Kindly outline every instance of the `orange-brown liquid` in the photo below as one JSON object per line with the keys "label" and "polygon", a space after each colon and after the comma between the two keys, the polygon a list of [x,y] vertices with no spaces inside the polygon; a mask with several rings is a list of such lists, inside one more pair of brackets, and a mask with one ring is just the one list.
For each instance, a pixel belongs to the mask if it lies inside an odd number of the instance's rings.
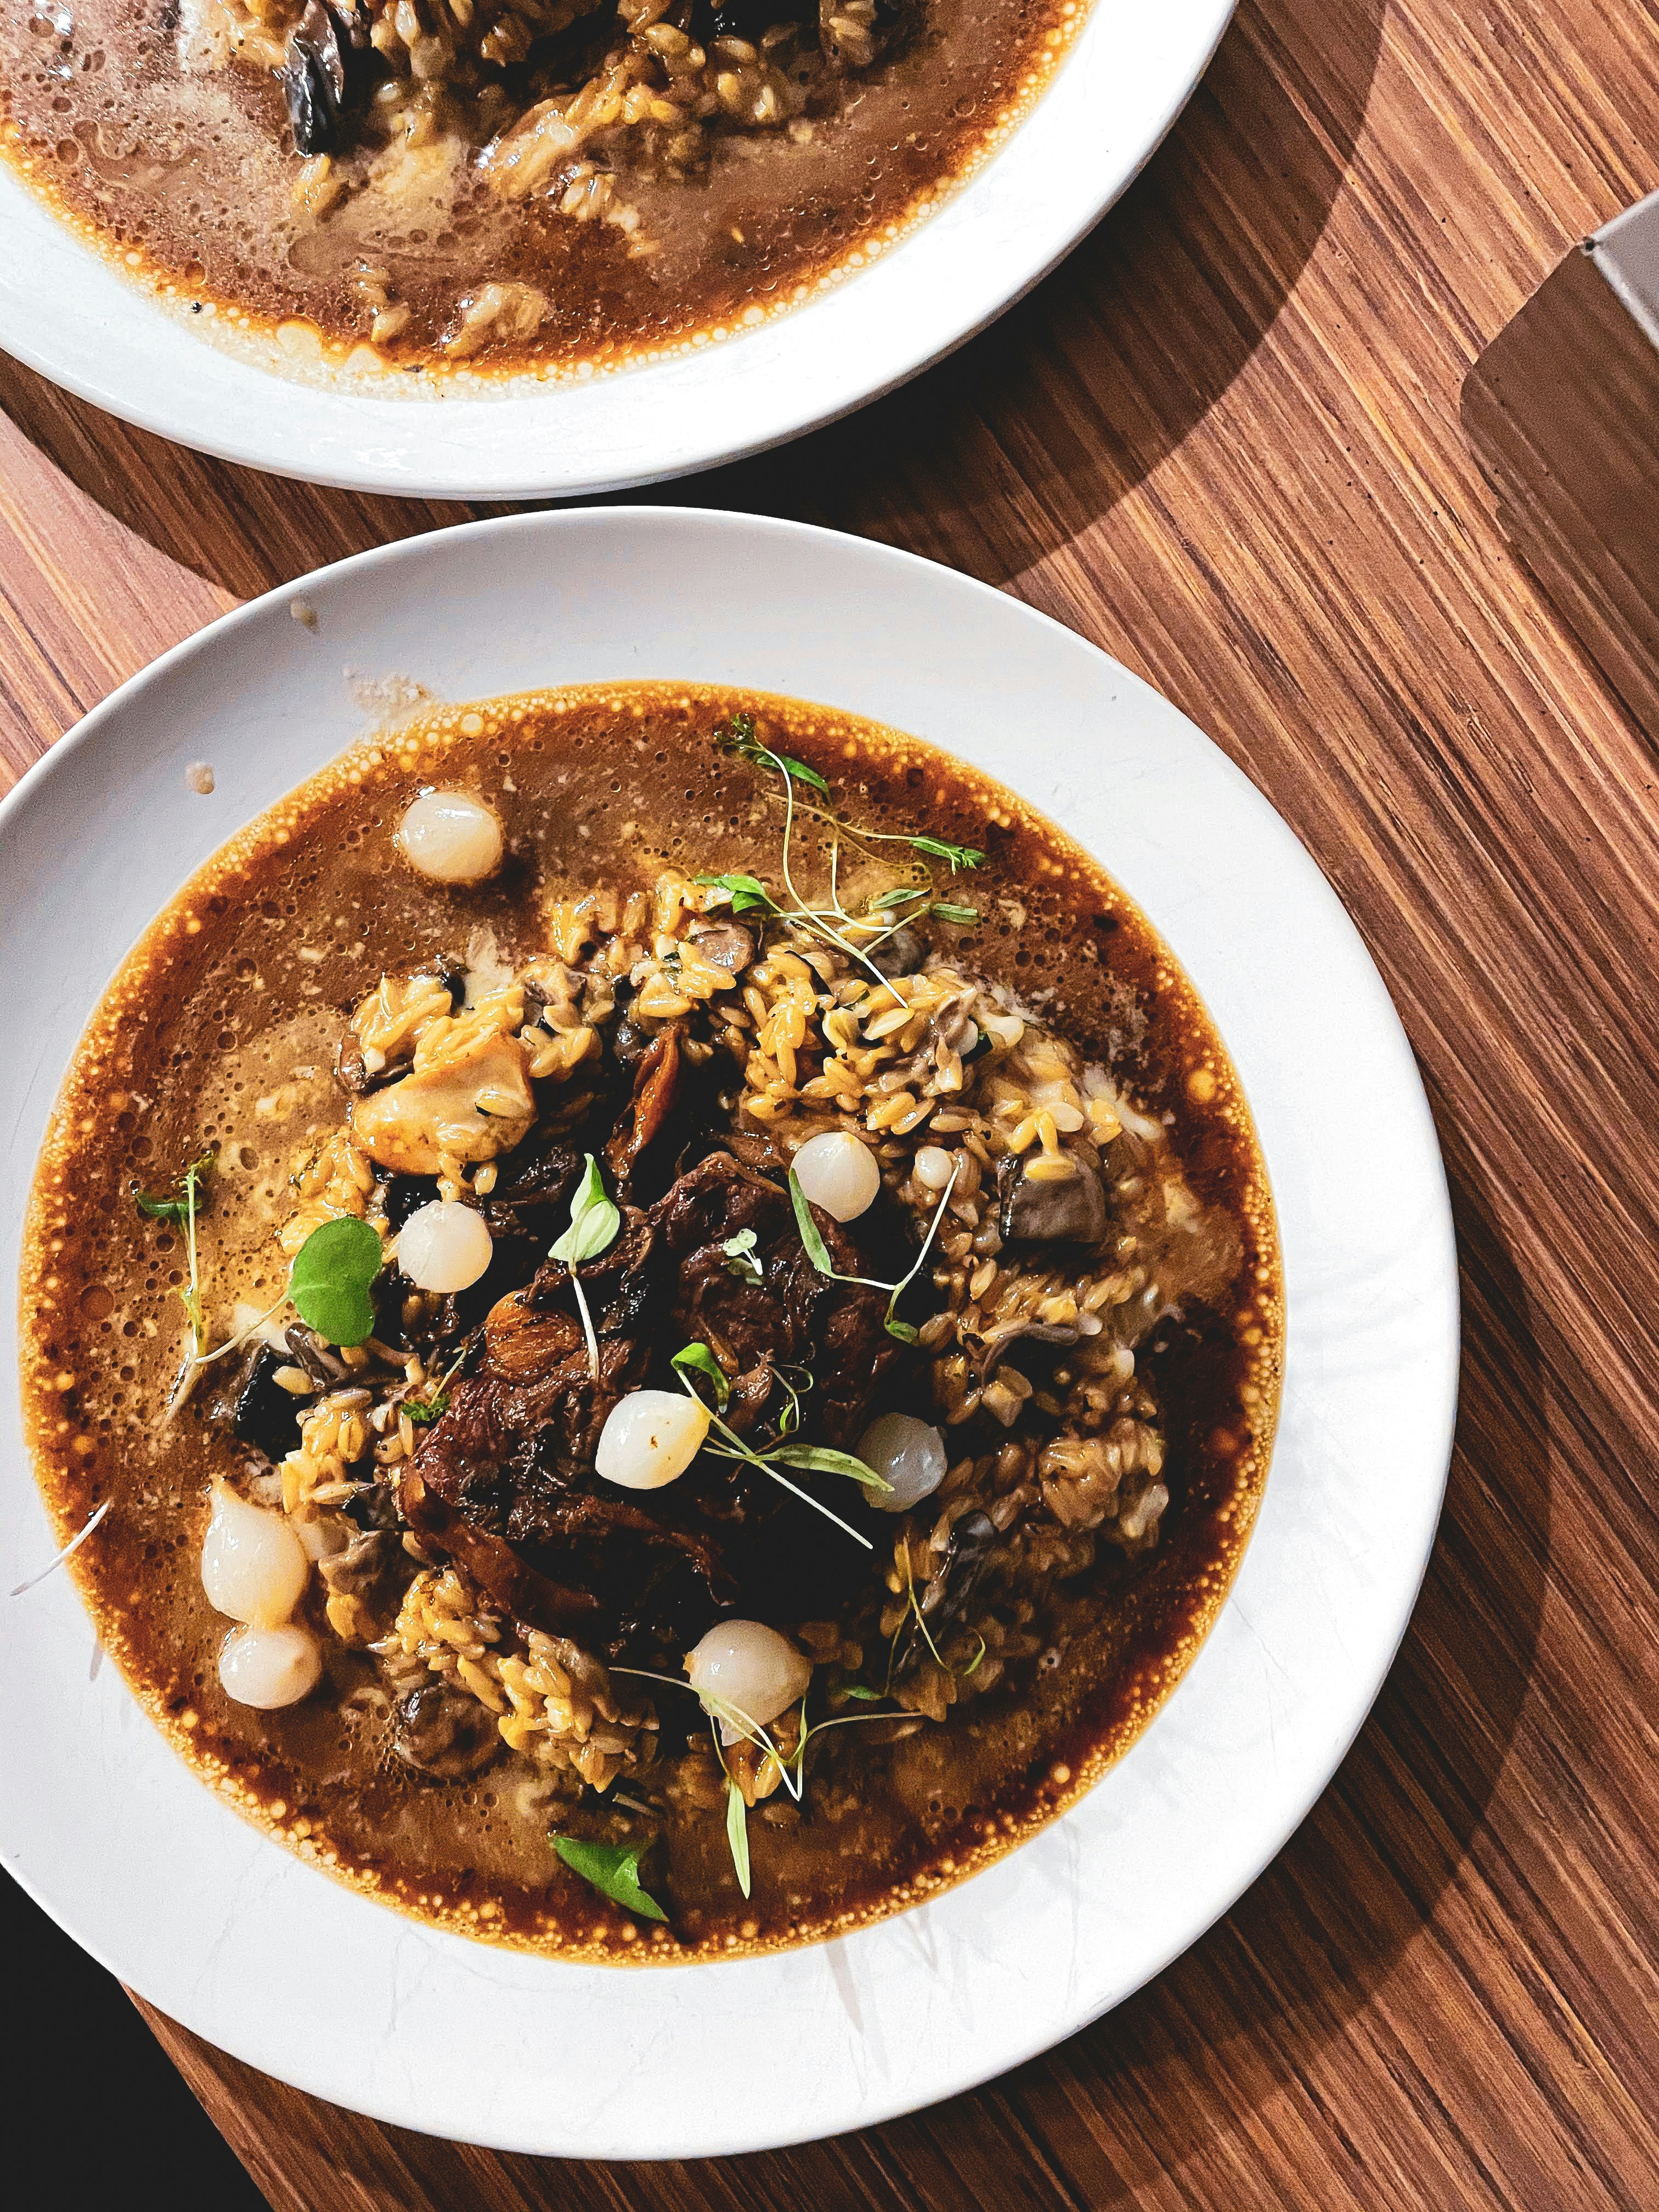
{"label": "orange-brown liquid", "polygon": [[[714,750],[707,733],[744,700],[687,687],[625,684],[428,711],[398,736],[356,750],[252,827],[202,869],[137,947],[91,1024],[69,1076],[37,1184],[22,1281],[26,1401],[41,1482],[65,1538],[106,1498],[115,1506],[72,1565],[103,1639],[175,1745],[241,1807],[300,1850],[391,1902],[476,1934],[582,1957],[674,1959],[775,1947],[835,1932],[915,1900],[988,1863],[1075,1798],[1147,1723],[1214,1620],[1249,1533],[1272,1448],[1282,1342],[1280,1279],[1271,1200],[1245,1106],[1207,1014],[1143,916],[1088,856],[1003,789],[927,744],[811,706],[754,700],[789,751],[820,768],[862,823],[984,847],[971,895],[985,919],[957,957],[1042,1004],[1045,1018],[1166,1123],[1189,1187],[1237,1227],[1240,1263],[1216,1306],[1159,1325],[1145,1352],[1168,1435],[1170,1504],[1155,1550],[1131,1559],[1103,1546],[1096,1567],[1047,1598],[1043,1632],[1055,1659],[886,1747],[854,1727],[825,1736],[809,1756],[805,1817],[787,1826],[750,1816],[754,1896],[738,1895],[721,1820],[671,1820],[649,1863],[674,1925],[645,1929],[555,1864],[516,1759],[453,1787],[419,1779],[389,1757],[385,1725],[345,1702],[374,1672],[367,1655],[332,1647],[326,1687],[299,1707],[258,1714],[226,1699],[215,1666],[226,1625],[206,1604],[197,1573],[210,1478],[247,1456],[222,1427],[161,1413],[179,1360],[181,1233],[137,1212],[129,1195],[216,1141],[222,1173],[198,1233],[209,1306],[276,1297],[284,1276],[271,1233],[291,1204],[284,1182],[294,1147],[343,1118],[329,1064],[349,1007],[382,973],[416,970],[487,924],[509,961],[539,949],[538,895],[648,884],[663,866],[775,873],[779,830],[748,766]],[[511,857],[500,879],[477,891],[438,891],[398,860],[390,835],[410,796],[434,778],[478,789],[501,813]],[[594,1804],[563,1823],[577,1833],[614,1838],[618,1815]]]}

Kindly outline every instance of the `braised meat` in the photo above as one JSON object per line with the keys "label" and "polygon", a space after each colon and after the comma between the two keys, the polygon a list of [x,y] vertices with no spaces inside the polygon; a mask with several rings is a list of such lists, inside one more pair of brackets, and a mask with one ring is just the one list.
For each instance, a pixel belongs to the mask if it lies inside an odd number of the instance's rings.
{"label": "braised meat", "polygon": [[[803,1440],[847,1449],[854,1443],[904,1348],[884,1329],[884,1295],[816,1272],[802,1244],[786,1188],[720,1151],[678,1176],[648,1212],[629,1206],[616,1243],[578,1271],[598,1349],[596,1377],[568,1268],[550,1258],[526,1287],[496,1302],[483,1325],[480,1346],[404,1476],[401,1501],[410,1522],[459,1556],[501,1606],[520,1620],[563,1631],[593,1590],[603,1624],[586,1626],[612,1652],[669,1654],[693,1639],[720,1609],[739,1602],[758,1616],[799,1617],[804,1601],[829,1597],[860,1558],[843,1536],[753,1464],[708,1451],[671,1490],[621,1496],[592,1473],[605,1418],[625,1393],[645,1385],[677,1388],[671,1356],[688,1340],[705,1341],[731,1380],[726,1420],[741,1434],[759,1438],[787,1398],[775,1379],[781,1368],[804,1397]],[[620,1173],[628,1174],[659,1134],[677,1063],[673,1045],[641,1057]],[[868,1273],[868,1263],[843,1227],[816,1215],[834,1267],[846,1274]],[[855,1521],[867,1511],[854,1485],[835,1477],[805,1477],[834,1485],[836,1510]],[[745,1231],[753,1235],[740,1266],[726,1248]]]}

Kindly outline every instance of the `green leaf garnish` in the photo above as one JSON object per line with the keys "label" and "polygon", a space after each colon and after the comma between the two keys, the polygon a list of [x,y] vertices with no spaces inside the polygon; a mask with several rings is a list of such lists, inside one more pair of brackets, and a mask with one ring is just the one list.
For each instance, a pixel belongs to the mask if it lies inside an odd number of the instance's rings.
{"label": "green leaf garnish", "polygon": [[191,1212],[204,1212],[209,1199],[205,1186],[216,1162],[216,1146],[210,1146],[198,1158],[187,1164],[167,1193],[156,1194],[142,1192],[133,1184],[131,1193],[138,1212],[149,1217],[179,1225],[185,1224]]}
{"label": "green leaf garnish", "polygon": [[746,1818],[747,1808],[740,1788],[728,1773],[726,1833],[739,1887],[745,1899],[750,1896],[750,1865]]}
{"label": "green leaf garnish", "polygon": [[570,1225],[550,1248],[550,1256],[565,1263],[584,1329],[592,1379],[598,1382],[601,1370],[596,1335],[578,1271],[579,1264],[603,1253],[614,1240],[621,1226],[621,1212],[605,1194],[597,1159],[591,1153],[585,1156],[585,1176],[572,1201]]}
{"label": "green leaf garnish", "polygon": [[983,851],[977,848],[957,845],[927,836],[915,836],[907,840],[914,848],[926,854],[948,862],[952,872],[976,868],[985,858]]}
{"label": "green leaf garnish", "polygon": [[754,718],[746,713],[733,714],[728,724],[713,732],[714,742],[721,749],[757,763],[779,763],[790,776],[828,794],[830,787],[821,774],[797,759],[775,752],[756,741]]}
{"label": "green leaf garnish", "polygon": [[976,925],[981,918],[978,910],[966,906],[946,902],[935,902],[929,908],[929,914],[949,922],[966,927]]}
{"label": "green leaf garnish", "polygon": [[429,1425],[440,1419],[449,1409],[450,1394],[447,1391],[440,1391],[429,1399],[422,1401],[404,1400],[400,1409],[416,1426]]}
{"label": "green leaf garnish", "polygon": [[761,1263],[756,1256],[757,1237],[754,1229],[744,1229],[722,1243],[721,1249],[726,1259],[727,1272],[738,1279],[755,1284],[763,1280]]}
{"label": "green leaf garnish", "polygon": [[342,1216],[323,1223],[307,1238],[294,1259],[288,1294],[304,1322],[325,1341],[340,1348],[361,1344],[373,1332],[375,1314],[369,1291],[384,1262],[380,1237],[364,1220]]}
{"label": "green leaf garnish", "polygon": [[727,1377],[707,1345],[699,1340],[685,1346],[672,1358],[671,1365],[683,1376],[695,1372],[708,1378],[714,1386],[718,1409],[723,1411],[729,1399],[730,1388]]}
{"label": "green leaf garnish", "polygon": [[870,1466],[853,1454],[826,1447],[801,1444],[768,1449],[766,1455],[769,1462],[809,1471],[844,1474],[869,1487],[889,1492],[893,1487]]}
{"label": "green leaf garnish", "polygon": [[927,895],[927,888],[896,888],[884,892],[868,902],[872,911],[888,911],[906,903],[926,898]]}
{"label": "green leaf garnish", "polygon": [[574,1270],[575,1266],[601,1255],[615,1239],[621,1227],[620,1211],[606,1194],[597,1160],[592,1153],[586,1155],[584,1177],[572,1200],[570,1226],[550,1247],[550,1255]]}
{"label": "green leaf garnish", "polygon": [[839,1694],[849,1699],[863,1702],[878,1703],[884,1701],[886,1692],[874,1690],[861,1684],[848,1683],[841,1686]]}
{"label": "green leaf garnish", "polygon": [[810,1206],[793,1166],[789,1172],[788,1185],[798,1229],[810,1260],[817,1271],[833,1278],[836,1273],[822,1235],[812,1218]]}
{"label": "green leaf garnish", "polygon": [[558,1857],[575,1874],[617,1905],[643,1917],[666,1923],[668,1915],[641,1887],[639,1879],[639,1861],[649,1841],[610,1846],[553,1832],[549,1839]]}
{"label": "green leaf garnish", "polygon": [[720,874],[699,874],[694,879],[698,884],[724,889],[731,895],[732,908],[734,915],[758,910],[778,915],[782,911],[757,878],[739,872]]}

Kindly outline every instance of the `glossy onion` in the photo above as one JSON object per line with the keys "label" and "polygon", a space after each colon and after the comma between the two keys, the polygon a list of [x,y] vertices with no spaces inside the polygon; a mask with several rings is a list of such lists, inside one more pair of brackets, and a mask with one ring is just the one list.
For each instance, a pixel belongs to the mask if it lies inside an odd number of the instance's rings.
{"label": "glossy onion", "polygon": [[398,1236],[398,1262],[404,1275],[419,1289],[439,1293],[459,1292],[478,1282],[489,1266],[493,1245],[492,1235],[479,1211],[459,1201],[434,1200],[410,1212]]}
{"label": "glossy onion", "polygon": [[847,1222],[864,1213],[878,1194],[881,1180],[879,1165],[873,1150],[855,1136],[844,1132],[826,1132],[809,1139],[794,1154],[793,1165],[802,1191],[811,1203],[822,1208],[839,1222]]}
{"label": "glossy onion", "polygon": [[201,1580],[210,1603],[219,1612],[241,1622],[270,1628],[288,1620],[305,1589],[310,1565],[302,1544],[281,1514],[251,1505],[222,1482],[215,1482],[210,1516],[201,1558]]}
{"label": "glossy onion", "polygon": [[940,1430],[910,1415],[893,1413],[881,1416],[866,1430],[857,1447],[857,1455],[892,1486],[890,1492],[867,1489],[868,1502],[881,1509],[896,1512],[908,1510],[939,1489],[947,1469],[947,1455]]}
{"label": "glossy onion", "polygon": [[769,1723],[805,1695],[811,1680],[812,1662],[781,1634],[769,1626],[750,1620],[727,1620],[711,1628],[686,1659],[686,1672],[693,1690],[704,1700],[715,1699],[760,1726]]}
{"label": "glossy onion", "polygon": [[267,1627],[243,1626],[226,1638],[219,1656],[219,1677],[225,1692],[238,1704],[262,1710],[273,1710],[299,1702],[314,1688],[321,1675],[321,1656],[316,1638],[305,1628],[288,1625]]}
{"label": "glossy onion", "polygon": [[423,792],[404,811],[397,837],[405,855],[418,872],[441,884],[466,885],[482,882],[499,868],[503,851],[502,827],[492,808],[474,795],[462,791]]}
{"label": "glossy onion", "polygon": [[655,1489],[674,1481],[692,1462],[707,1436],[711,1418],[706,1407],[684,1393],[641,1389],[620,1400],[606,1419],[595,1457],[596,1471],[603,1479],[627,1489]]}

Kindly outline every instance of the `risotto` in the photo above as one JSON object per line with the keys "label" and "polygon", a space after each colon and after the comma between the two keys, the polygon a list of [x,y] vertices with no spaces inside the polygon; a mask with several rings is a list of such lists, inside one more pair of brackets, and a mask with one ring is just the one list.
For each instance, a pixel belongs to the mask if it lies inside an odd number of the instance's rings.
{"label": "risotto", "polygon": [[289,359],[410,370],[592,367],[750,324],[887,246],[993,149],[1040,92],[1085,11],[1082,0],[179,0],[173,5],[76,0],[75,5],[0,10],[0,143],[33,188],[210,331],[278,330]]}
{"label": "risotto", "polygon": [[627,684],[422,710],[298,791],[204,868],[130,957],[78,1050],[36,1185],[23,1283],[27,1397],[40,1474],[101,1637],[167,1735],[209,1781],[298,1850],[380,1898],[468,1932],[576,1956],[669,1960],[763,1948],[837,1932],[960,1879],[1054,1815],[1136,1735],[1189,1660],[1226,1592],[1265,1480],[1277,1401],[1282,1312],[1272,1206],[1245,1106],[1220,1041],[1165,947],[1096,864],[1003,790],[915,739],[783,700]]}

